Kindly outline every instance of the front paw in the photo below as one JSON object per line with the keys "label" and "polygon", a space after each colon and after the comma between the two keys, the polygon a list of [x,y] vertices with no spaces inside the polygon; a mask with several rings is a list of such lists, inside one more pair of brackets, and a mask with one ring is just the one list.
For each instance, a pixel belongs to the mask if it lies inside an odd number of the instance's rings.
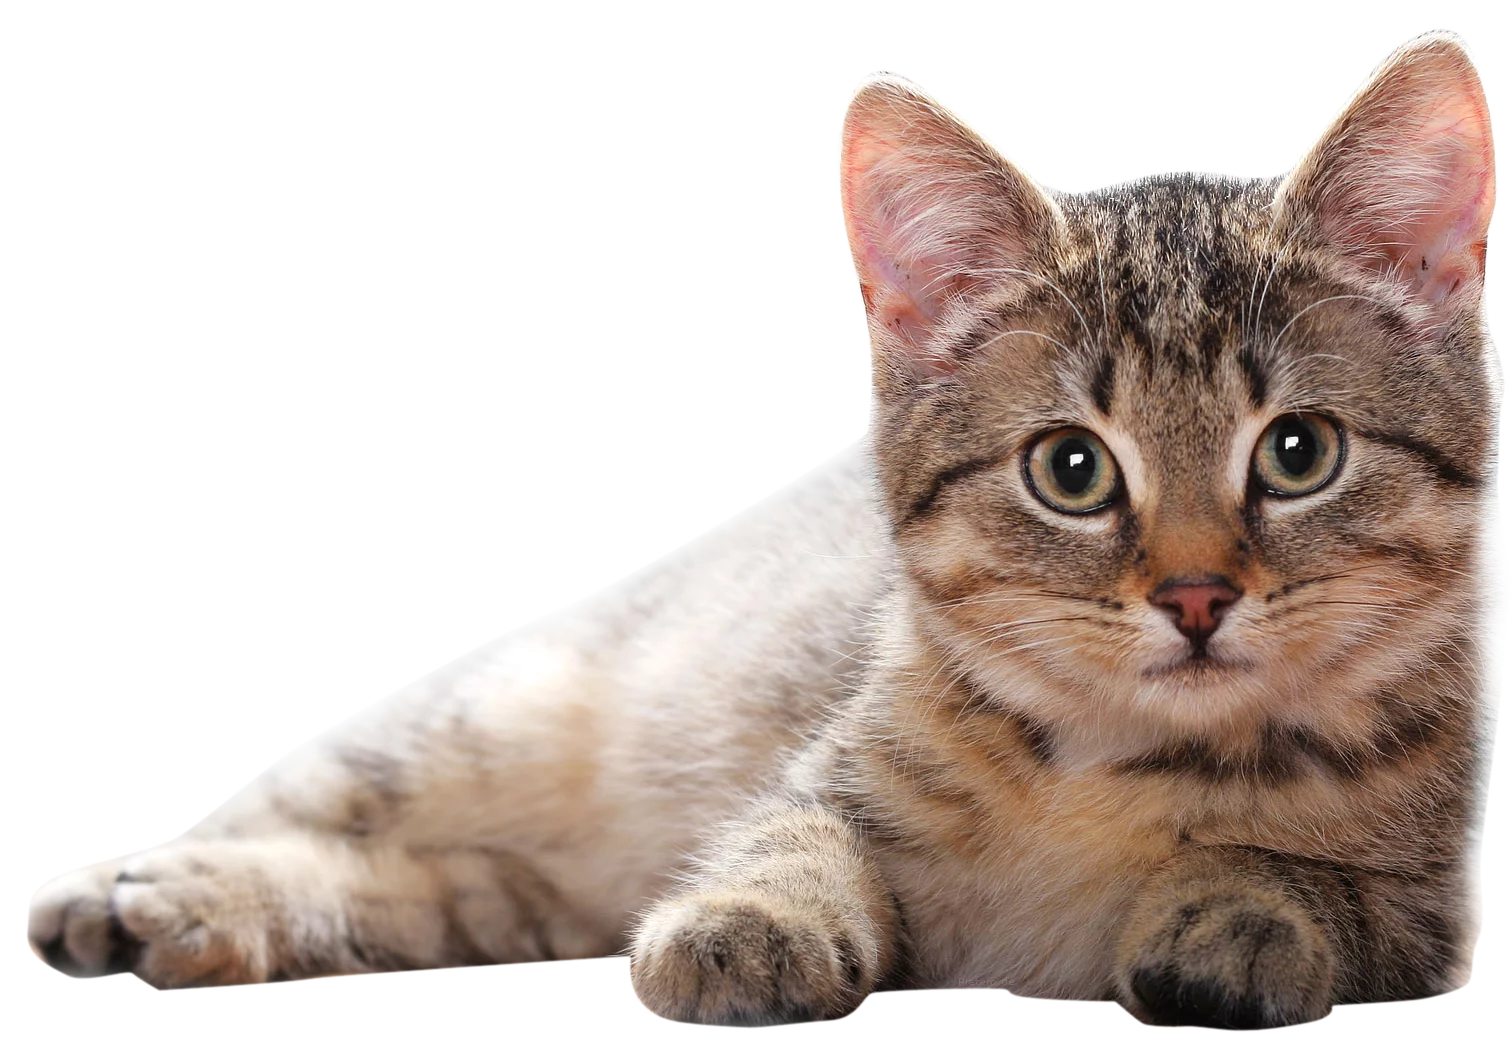
{"label": "front paw", "polygon": [[61,971],[78,977],[130,970],[157,987],[242,983],[268,980],[270,898],[267,881],[252,854],[234,845],[186,842],[66,875],[41,888],[33,899],[28,927],[30,941],[41,958]]}
{"label": "front paw", "polygon": [[75,977],[89,977],[131,970],[139,946],[125,931],[110,909],[110,893],[122,864],[112,861],[63,875],[44,886],[33,896],[28,921],[28,937],[38,956],[57,970]]}
{"label": "front paw", "polygon": [[1319,1019],[1330,1011],[1334,968],[1332,951],[1322,930],[1294,904],[1270,891],[1241,889],[1211,892],[1192,899],[1146,910],[1134,918],[1121,944],[1118,983],[1120,1000],[1137,1018],[1156,1025],[1191,1025],[1235,1029],[1251,1029],[1283,1026]]}
{"label": "front paw", "polygon": [[654,909],[640,929],[631,953],[631,976],[640,999],[655,1013],[674,1020],[712,1024],[761,1025],[840,1017],[852,1011],[863,998],[862,971],[856,935],[843,926],[807,916],[803,911],[751,895],[703,894],[666,902]]}

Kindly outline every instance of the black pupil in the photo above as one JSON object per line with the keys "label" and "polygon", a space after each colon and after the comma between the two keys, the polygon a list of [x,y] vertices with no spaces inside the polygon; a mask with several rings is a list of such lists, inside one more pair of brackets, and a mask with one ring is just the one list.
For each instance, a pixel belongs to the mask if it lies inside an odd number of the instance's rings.
{"label": "black pupil", "polygon": [[1079,495],[1085,492],[1095,478],[1097,467],[1095,450],[1083,438],[1068,438],[1057,445],[1051,456],[1051,470],[1056,483],[1066,494]]}
{"label": "black pupil", "polygon": [[1318,453],[1318,443],[1315,431],[1303,421],[1278,426],[1275,434],[1274,449],[1277,462],[1286,473],[1295,477],[1303,477],[1309,474],[1316,462]]}

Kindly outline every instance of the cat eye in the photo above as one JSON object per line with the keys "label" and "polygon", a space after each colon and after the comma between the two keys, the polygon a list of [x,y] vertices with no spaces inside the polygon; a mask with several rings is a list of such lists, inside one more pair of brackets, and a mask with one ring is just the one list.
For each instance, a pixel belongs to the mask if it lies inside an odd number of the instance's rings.
{"label": "cat eye", "polygon": [[1025,475],[1032,490],[1039,499],[1052,508],[1070,514],[1086,514],[1106,507],[1117,497],[1120,490],[1120,477],[1115,460],[1103,442],[1094,433],[1078,428],[1062,428],[1038,438],[1029,450],[1025,462]]}
{"label": "cat eye", "polygon": [[1344,444],[1341,432],[1333,422],[1316,414],[1296,413],[1278,418],[1268,426],[1259,441],[1253,456],[1254,475],[1264,490],[1273,495],[1291,497],[1312,493],[1331,481],[1342,461]]}

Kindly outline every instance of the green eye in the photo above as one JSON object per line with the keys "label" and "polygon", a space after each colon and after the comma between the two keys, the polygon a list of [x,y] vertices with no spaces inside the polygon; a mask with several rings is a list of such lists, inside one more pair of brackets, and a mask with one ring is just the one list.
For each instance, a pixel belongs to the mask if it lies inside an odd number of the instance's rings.
{"label": "green eye", "polygon": [[1091,432],[1077,428],[1063,428],[1042,436],[1029,448],[1025,463],[1025,475],[1036,496],[1047,505],[1059,511],[1071,514],[1083,514],[1096,511],[1110,504],[1119,495],[1120,477],[1115,461],[1103,442]]}
{"label": "green eye", "polygon": [[1332,480],[1342,462],[1344,445],[1341,432],[1333,422],[1316,414],[1298,413],[1279,417],[1268,426],[1259,441],[1253,456],[1253,473],[1264,489],[1273,495],[1291,497],[1304,495],[1316,491]]}

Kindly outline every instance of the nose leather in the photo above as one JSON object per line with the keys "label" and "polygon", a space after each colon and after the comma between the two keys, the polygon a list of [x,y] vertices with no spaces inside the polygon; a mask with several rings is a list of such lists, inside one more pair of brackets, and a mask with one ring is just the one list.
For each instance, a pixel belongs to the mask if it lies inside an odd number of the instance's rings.
{"label": "nose leather", "polygon": [[1216,631],[1225,613],[1241,596],[1243,592],[1226,579],[1218,576],[1210,576],[1201,578],[1166,581],[1148,599],[1151,604],[1170,613],[1179,632],[1195,642],[1203,642]]}

